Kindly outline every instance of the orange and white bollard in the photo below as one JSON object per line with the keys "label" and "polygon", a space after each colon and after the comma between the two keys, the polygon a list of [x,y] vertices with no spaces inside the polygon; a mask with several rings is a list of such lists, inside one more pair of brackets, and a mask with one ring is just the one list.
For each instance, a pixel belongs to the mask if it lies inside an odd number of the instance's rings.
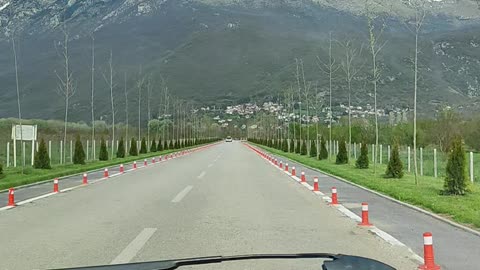
{"label": "orange and white bollard", "polygon": [[122,164],[120,164],[120,173],[122,173],[123,175],[124,171],[124,165]]}
{"label": "orange and white bollard", "polygon": [[108,168],[105,168],[104,171],[104,178],[108,178],[109,177],[109,173]]}
{"label": "orange and white bollard", "polygon": [[144,166],[145,166],[149,165],[147,163],[147,159],[144,159]]}
{"label": "orange and white bollard", "polygon": [[283,168],[283,164],[282,161],[280,161],[279,166],[280,170],[281,169]]}
{"label": "orange and white bollard", "polygon": [[301,175],[301,182],[306,182],[305,174],[302,170]]}
{"label": "orange and white bollard", "polygon": [[162,156],[159,156],[159,162],[163,161],[162,160]]}
{"label": "orange and white bollard", "polygon": [[9,190],[8,197],[8,205],[6,206],[10,206],[12,207],[16,206],[14,196],[14,188],[10,188]]}
{"label": "orange and white bollard", "polygon": [[88,183],[87,173],[84,173],[83,175],[83,179],[82,183],[85,185],[89,184]]}
{"label": "orange and white bollard", "polygon": [[294,167],[292,167],[292,176],[296,176],[296,168]]}
{"label": "orange and white bollard", "polygon": [[428,232],[423,233],[424,243],[424,264],[418,267],[420,268],[417,269],[426,270],[439,270],[440,266],[435,264],[434,257],[433,242],[433,238],[432,233]]}
{"label": "orange and white bollard", "polygon": [[288,172],[289,170],[289,166],[287,162],[285,165],[285,171]]}
{"label": "orange and white bollard", "polygon": [[136,170],[137,168],[137,163],[135,160],[133,163],[133,169]]}
{"label": "orange and white bollard", "polygon": [[154,156],[152,159],[152,160],[153,165],[156,161]]}
{"label": "orange and white bollard", "polygon": [[362,202],[362,222],[357,225],[361,226],[373,226],[369,221],[369,211],[368,204],[364,202],[363,204]]}
{"label": "orange and white bollard", "polygon": [[53,191],[54,193],[58,193],[59,192],[58,179],[59,178],[55,178],[54,181],[53,187]]}
{"label": "orange and white bollard", "polygon": [[318,177],[314,177],[314,180],[313,191],[319,191],[319,188]]}
{"label": "orange and white bollard", "polygon": [[338,205],[338,202],[337,191],[336,187],[332,187],[331,191],[332,193],[331,197],[332,199],[331,205]]}

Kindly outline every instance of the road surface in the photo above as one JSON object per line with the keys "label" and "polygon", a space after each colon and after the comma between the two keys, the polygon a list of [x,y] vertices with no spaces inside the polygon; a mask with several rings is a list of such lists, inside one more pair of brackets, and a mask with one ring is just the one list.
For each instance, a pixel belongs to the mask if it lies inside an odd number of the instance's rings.
{"label": "road surface", "polygon": [[[399,269],[416,269],[418,262],[406,247],[393,246],[363,228],[359,228],[355,222],[324,202],[322,198],[300,185],[240,142],[220,144],[188,155],[131,172],[71,191],[65,192],[0,212],[0,269],[42,269],[157,260],[197,256],[263,253],[329,252],[351,254],[370,257],[387,263]],[[306,260],[302,261],[272,261],[240,262],[198,267],[207,269],[321,269],[318,261]],[[421,235],[416,235],[418,246],[422,246]]]}

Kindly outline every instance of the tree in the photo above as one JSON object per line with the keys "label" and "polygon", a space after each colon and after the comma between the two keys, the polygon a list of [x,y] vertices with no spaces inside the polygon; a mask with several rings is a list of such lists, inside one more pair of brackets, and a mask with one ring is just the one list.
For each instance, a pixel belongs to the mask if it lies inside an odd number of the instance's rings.
{"label": "tree", "polygon": [[444,193],[452,195],[463,195],[466,193],[467,189],[466,164],[465,152],[463,146],[463,142],[461,137],[457,136],[453,141],[451,146],[451,150],[449,156],[446,169],[446,176],[444,182]]}
{"label": "tree", "polygon": [[300,154],[302,155],[306,155],[308,154],[307,151],[307,143],[305,140],[302,142]]}
{"label": "tree", "polygon": [[163,143],[161,138],[159,138],[157,146],[157,151],[159,152],[164,150]]}
{"label": "tree", "polygon": [[115,86],[113,82],[114,71],[113,70],[113,54],[111,49],[110,51],[110,56],[108,64],[109,64],[109,77],[107,77],[104,73],[103,76],[104,78],[109,87],[110,91],[110,98],[112,118],[112,154],[114,149],[115,133],[115,116],[114,97],[113,90]]}
{"label": "tree", "polygon": [[399,155],[399,147],[397,143],[395,143],[393,147],[390,159],[387,168],[385,175],[385,178],[402,178],[404,174],[403,169],[403,165]]}
{"label": "tree", "polygon": [[332,34],[330,31],[329,38],[329,61],[328,63],[324,63],[321,61],[319,56],[317,56],[317,65],[321,71],[322,71],[329,76],[329,108],[327,118],[328,116],[329,122],[329,141],[332,142],[332,124],[333,120],[332,103],[332,88],[333,74],[341,67],[336,65],[336,61],[335,60],[332,56]]}
{"label": "tree", "polygon": [[367,169],[369,166],[368,150],[367,143],[362,143],[360,151],[360,155],[356,162],[356,167],[360,169]]}
{"label": "tree", "polygon": [[[128,101],[128,95],[127,86],[126,71],[124,74],[124,87],[125,105],[125,141],[128,142],[129,126],[129,120]],[[128,145],[125,145],[125,150],[127,150],[128,149]]]}
{"label": "tree", "polygon": [[107,161],[108,159],[108,151],[106,145],[106,143],[103,137],[102,136],[101,143],[99,156],[99,160],[102,161]]}
{"label": "tree", "polygon": [[81,140],[79,135],[77,135],[75,143],[75,147],[74,151],[73,162],[75,164],[79,164],[84,165],[85,163],[85,154]]}
{"label": "tree", "polygon": [[34,158],[34,168],[39,169],[51,169],[50,160],[47,149],[44,139],[41,139],[39,144],[39,148]]}
{"label": "tree", "polygon": [[[92,133],[91,138],[92,144],[95,140],[95,122],[94,103],[95,83],[95,38],[93,32],[91,36],[92,42],[92,55],[91,76],[91,98],[90,102],[91,108]],[[95,151],[92,151],[92,156],[94,161],[96,159],[95,155]],[[127,121],[127,125],[128,127],[128,123]]]}
{"label": "tree", "polygon": [[289,141],[289,151],[290,153],[294,153],[295,151],[295,146],[294,141],[295,140],[291,139]]}
{"label": "tree", "polygon": [[317,145],[315,140],[311,140],[310,149],[310,157],[318,158],[317,157]]}
{"label": "tree", "polygon": [[167,143],[168,147],[165,149],[169,149],[169,150],[173,149],[173,140],[170,140],[168,144]]}
{"label": "tree", "polygon": [[[16,49],[15,40],[16,39],[12,38],[12,46],[14,57],[15,76],[16,84],[17,104],[18,113],[20,129],[21,130],[20,135],[20,142],[23,142],[23,133],[22,120],[21,107],[20,96],[21,98],[19,84],[18,71],[17,54]],[[25,161],[24,155],[24,151],[22,149],[21,153],[22,165],[22,174],[24,173]],[[16,144],[16,141],[14,141],[14,144]],[[14,162],[16,165],[16,160]]]}
{"label": "tree", "polygon": [[141,141],[141,147],[139,152],[140,154],[144,154],[147,153],[147,149],[146,140],[144,136]]}
{"label": "tree", "polygon": [[[69,34],[65,22],[64,22],[62,26],[62,30],[64,37],[63,42],[60,42],[60,48],[57,48],[57,52],[62,58],[63,63],[63,67],[65,70],[63,75],[61,77],[55,70],[55,73],[59,81],[57,89],[56,89],[58,94],[64,97],[65,106],[64,123],[64,131],[63,142],[66,143],[67,137],[67,132],[68,114],[70,102],[70,98],[72,98],[76,91],[76,87],[74,84],[72,71],[70,70],[69,43]],[[64,150],[62,160],[65,162],[66,152]]]}
{"label": "tree", "polygon": [[150,149],[150,152],[157,152],[157,147],[155,138],[153,138]]}
{"label": "tree", "polygon": [[132,156],[138,156],[138,152],[137,145],[136,141],[134,137],[131,138],[131,143],[129,151],[129,155]]}
{"label": "tree", "polygon": [[342,44],[342,45],[345,50],[345,60],[341,64],[346,77],[345,79],[347,83],[348,95],[348,128],[349,138],[348,157],[351,157],[352,133],[352,127],[351,106],[351,102],[352,82],[358,72],[362,68],[358,68],[355,64],[356,58],[361,55],[363,46],[358,50],[354,47],[351,40],[347,40],[346,42]]}
{"label": "tree", "polygon": [[[377,17],[375,13],[372,9],[371,5],[370,0],[366,0],[366,11],[367,23],[369,38],[369,46],[371,54],[372,60],[372,80],[374,95],[374,101],[375,123],[375,153],[371,153],[375,157],[377,156],[376,152],[378,148],[379,142],[378,114],[377,111],[377,84],[380,76],[380,72],[378,60],[378,55],[385,45],[387,43],[379,41],[381,37],[385,28],[385,24],[383,21],[379,29],[376,24]],[[376,175],[376,162],[374,162],[374,178]]]}
{"label": "tree", "polygon": [[126,151],[125,146],[124,139],[122,136],[119,142],[119,144],[116,155],[117,158],[125,158]]}
{"label": "tree", "polygon": [[328,152],[326,148],[326,142],[323,136],[321,138],[321,144],[319,158],[320,160],[327,159],[328,159]]}
{"label": "tree", "polygon": [[345,140],[341,139],[339,142],[339,151],[336,158],[336,164],[347,164],[348,162],[348,154],[346,148],[346,144]]}

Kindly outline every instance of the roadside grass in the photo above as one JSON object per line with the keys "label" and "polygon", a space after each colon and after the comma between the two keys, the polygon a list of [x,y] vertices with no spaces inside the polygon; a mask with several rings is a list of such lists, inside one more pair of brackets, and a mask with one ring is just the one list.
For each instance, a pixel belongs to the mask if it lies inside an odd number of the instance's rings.
{"label": "roadside grass", "polygon": [[470,188],[471,192],[463,196],[450,196],[440,195],[443,188],[443,178],[436,178],[429,176],[419,176],[419,185],[415,185],[413,175],[408,173],[401,179],[386,179],[382,177],[386,169],[386,165],[377,165],[377,174],[374,178],[374,170],[371,163],[369,169],[359,169],[355,168],[355,161],[352,159],[348,165],[335,165],[333,156],[330,160],[318,160],[304,156],[285,152],[271,148],[256,144],[256,146],[260,147],[272,153],[279,155],[339,177],[389,196],[404,202],[406,202],[463,224],[470,227],[480,229],[480,187],[476,184],[470,184]]}
{"label": "roadside grass", "polygon": [[178,151],[189,149],[202,146],[201,144],[196,146],[173,150],[167,150],[160,152],[142,154],[138,156],[129,156],[125,158],[116,158],[106,161],[90,161],[83,165],[68,164],[62,165],[53,165],[51,170],[35,169],[30,166],[26,166],[23,175],[20,167],[14,168],[12,167],[8,168],[4,168],[3,176],[0,179],[0,190],[38,182],[68,175],[76,174],[111,166],[136,161],[140,167],[143,163],[143,159],[154,157],[171,153]]}

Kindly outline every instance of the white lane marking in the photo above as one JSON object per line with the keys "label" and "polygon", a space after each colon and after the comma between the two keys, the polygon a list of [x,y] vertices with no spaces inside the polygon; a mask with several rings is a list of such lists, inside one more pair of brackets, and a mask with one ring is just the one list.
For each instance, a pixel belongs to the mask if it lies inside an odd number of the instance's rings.
{"label": "white lane marking", "polygon": [[177,203],[181,201],[191,190],[194,187],[190,185],[188,186],[175,196],[175,198],[170,202],[174,203]]}
{"label": "white lane marking", "polygon": [[202,179],[206,174],[206,172],[204,171],[202,171],[199,176],[197,176],[198,179]]}
{"label": "white lane marking", "polygon": [[208,165],[208,168],[212,167],[214,164],[212,163]]}
{"label": "white lane marking", "polygon": [[37,200],[51,196],[56,194],[58,193],[50,193],[39,196],[32,198],[16,203],[16,205],[21,205],[29,203]]}
{"label": "white lane marking", "polygon": [[144,228],[137,236],[128,246],[114,259],[112,260],[110,264],[116,264],[129,263],[136,255],[142,248],[155,232],[156,232],[157,228]]}
{"label": "white lane marking", "polygon": [[15,207],[13,206],[4,206],[6,207],[2,207],[1,206],[0,211],[7,210]]}

